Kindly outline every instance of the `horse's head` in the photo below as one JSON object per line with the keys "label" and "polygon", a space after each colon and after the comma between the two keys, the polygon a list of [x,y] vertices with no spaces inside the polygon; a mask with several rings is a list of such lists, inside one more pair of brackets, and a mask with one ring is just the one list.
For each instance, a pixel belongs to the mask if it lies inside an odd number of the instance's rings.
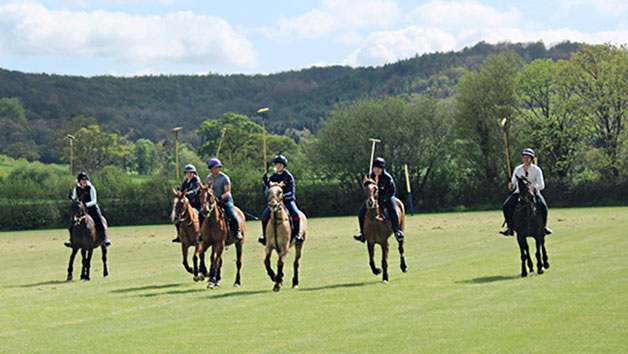
{"label": "horse's head", "polygon": [[78,198],[70,198],[71,200],[71,211],[72,215],[71,219],[73,224],[73,226],[77,226],[81,224],[84,220],[87,214],[87,211],[85,206],[82,200]]}
{"label": "horse's head", "polygon": [[527,177],[523,176],[516,176],[519,190],[519,200],[524,202],[532,207],[532,212],[535,213],[536,199],[531,187],[532,183]]}
{"label": "horse's head", "polygon": [[211,182],[206,186],[201,183],[201,196],[200,194],[202,204],[201,208],[201,212],[206,216],[210,215],[213,210],[215,209],[216,205],[216,198],[212,188],[213,186],[213,181],[209,181]]}
{"label": "horse's head", "polygon": [[173,198],[173,205],[172,209],[171,218],[172,222],[176,222],[179,218],[180,220],[188,207],[189,203],[188,199],[184,196],[187,190],[182,191],[178,191],[173,188],[172,190]]}
{"label": "horse's head", "polygon": [[276,212],[280,210],[283,197],[283,191],[282,187],[285,185],[283,182],[279,183],[274,182],[270,182],[268,192],[268,206],[271,210]]}
{"label": "horse's head", "polygon": [[366,198],[366,207],[369,209],[373,209],[377,207],[377,202],[376,198],[377,192],[378,189],[377,184],[373,179],[369,178],[365,178],[363,182],[364,189]]}

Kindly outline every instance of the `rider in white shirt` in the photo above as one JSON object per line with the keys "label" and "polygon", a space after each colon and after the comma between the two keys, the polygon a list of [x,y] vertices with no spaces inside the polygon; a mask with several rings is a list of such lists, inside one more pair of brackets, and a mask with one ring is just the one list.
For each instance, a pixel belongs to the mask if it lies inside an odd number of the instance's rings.
{"label": "rider in white shirt", "polygon": [[[507,225],[507,229],[499,232],[505,236],[513,236],[512,221],[517,202],[520,193],[518,184],[517,176],[521,177],[526,176],[531,183],[531,190],[536,196],[538,200],[539,213],[542,215],[544,226],[547,222],[547,218],[548,210],[546,202],[544,198],[540,192],[545,188],[543,173],[540,167],[532,163],[532,159],[536,156],[534,150],[528,147],[522,151],[522,157],[523,163],[515,168],[511,181],[508,185],[509,190],[515,190],[507,198],[503,205],[503,212]],[[552,230],[546,226],[545,227],[546,234],[551,234]]]}

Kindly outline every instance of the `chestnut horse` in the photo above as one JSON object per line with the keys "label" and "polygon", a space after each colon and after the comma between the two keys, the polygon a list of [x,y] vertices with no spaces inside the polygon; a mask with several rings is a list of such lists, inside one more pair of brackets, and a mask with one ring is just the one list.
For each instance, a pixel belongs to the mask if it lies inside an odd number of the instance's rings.
{"label": "chestnut horse", "polygon": [[[73,265],[77,251],[81,249],[82,263],[81,280],[90,281],[90,272],[91,260],[94,248],[100,247],[102,252],[103,270],[103,276],[108,277],[107,260],[107,249],[104,243],[105,235],[97,235],[97,230],[94,222],[92,218],[88,213],[83,201],[76,199],[72,199],[72,203],[71,210],[72,214],[71,221],[72,225],[70,229],[71,236],[72,252],[70,258],[68,269],[67,281],[73,280]],[[107,228],[107,221],[103,218],[103,224]]]}
{"label": "chestnut horse", "polygon": [[[301,257],[304,244],[295,245],[295,240],[291,240],[291,226],[289,214],[283,202],[283,193],[282,189],[283,183],[279,184],[270,182],[268,192],[268,207],[271,211],[269,220],[266,229],[265,264],[269,276],[275,283],[273,289],[276,292],[280,290],[283,283],[283,266],[290,247],[294,245],[296,250],[295,258],[293,266],[294,272],[292,283],[292,288],[298,288],[298,275],[299,261]],[[300,220],[300,232],[305,240],[307,231],[307,220],[305,214],[299,210]],[[277,252],[278,256],[277,267],[277,275],[271,267],[270,260],[273,249]]]}
{"label": "chestnut horse", "polygon": [[[236,267],[237,271],[234,286],[239,287],[241,284],[241,279],[242,253],[244,241],[244,237],[240,240],[236,239],[232,232],[229,232],[228,224],[225,212],[219,205],[212,189],[213,181],[207,186],[201,185],[201,198],[202,206],[201,211],[205,217],[201,230],[202,241],[198,245],[193,259],[194,263],[194,280],[197,281],[203,280],[203,274],[199,274],[197,266],[198,258],[203,262],[203,255],[207,249],[212,248],[211,259],[211,263],[209,275],[208,288],[212,289],[216,286],[220,286],[222,261],[222,254],[226,246],[235,244],[236,252]],[[240,229],[243,236],[245,232],[244,225],[245,216],[239,208],[234,207],[234,210],[240,221]]]}
{"label": "chestnut horse", "polygon": [[[190,273],[194,273],[193,268],[190,267],[187,260],[189,247],[196,246],[197,240],[200,230],[198,213],[190,204],[188,199],[185,196],[186,191],[179,192],[172,188],[173,200],[173,205],[171,215],[171,220],[173,223],[178,222],[180,223],[178,232],[181,242],[183,261],[184,268]],[[205,267],[203,263],[201,267]]]}
{"label": "chestnut horse", "polygon": [[[389,281],[388,273],[388,265],[387,261],[389,249],[388,239],[393,233],[392,226],[390,220],[381,218],[380,210],[376,196],[378,188],[375,180],[369,178],[365,178],[363,183],[366,196],[366,215],[364,223],[364,235],[366,240],[369,256],[369,264],[374,275],[378,275],[383,272],[382,280],[385,284]],[[396,207],[399,217],[399,226],[403,232],[405,228],[405,209],[403,204],[400,200],[395,198]],[[376,268],[374,260],[374,250],[375,244],[380,244],[382,251],[382,268]],[[404,255],[404,241],[401,240],[398,248],[401,259],[400,267],[403,273],[407,271],[407,267]]]}

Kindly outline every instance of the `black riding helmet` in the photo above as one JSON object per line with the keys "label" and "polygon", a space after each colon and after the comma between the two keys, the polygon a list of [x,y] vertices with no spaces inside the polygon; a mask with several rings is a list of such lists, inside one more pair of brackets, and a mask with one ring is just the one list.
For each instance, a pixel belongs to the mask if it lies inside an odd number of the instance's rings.
{"label": "black riding helmet", "polygon": [[386,164],[385,160],[381,157],[378,157],[374,159],[373,163],[373,167],[378,167],[384,169],[385,169],[386,165]]}
{"label": "black riding helmet", "polygon": [[278,155],[277,155],[273,161],[273,163],[280,163],[284,165],[285,166],[287,166],[288,162],[287,158],[284,155],[280,154]]}
{"label": "black riding helmet", "polygon": [[80,182],[82,180],[89,180],[89,178],[86,172],[80,172],[77,177],[77,181]]}

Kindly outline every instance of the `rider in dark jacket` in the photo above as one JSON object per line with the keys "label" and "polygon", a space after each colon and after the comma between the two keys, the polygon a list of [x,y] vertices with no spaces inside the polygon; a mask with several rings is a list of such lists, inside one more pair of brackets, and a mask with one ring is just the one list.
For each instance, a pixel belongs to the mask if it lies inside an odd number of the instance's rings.
{"label": "rider in dark jacket", "polygon": [[[385,169],[385,160],[378,156],[373,162],[373,171],[366,175],[366,177],[377,181],[377,188],[378,186],[377,197],[379,206],[385,209],[390,219],[395,236],[398,241],[403,240],[404,234],[399,225],[399,216],[397,211],[395,199],[396,187],[393,177]],[[361,242],[365,242],[365,238],[363,232],[364,223],[366,212],[366,202],[363,202],[359,211],[359,221],[360,233],[353,238]]]}
{"label": "rider in dark jacket", "polygon": [[[93,220],[97,230],[98,234],[103,235],[105,246],[110,246],[111,243],[107,236],[106,229],[103,221],[103,217],[97,203],[97,197],[96,188],[90,183],[88,175],[84,172],[80,172],[77,177],[77,185],[73,188],[72,195],[72,199],[78,200],[82,201],[87,209],[87,211]],[[67,247],[72,247],[71,240],[64,245]],[[72,225],[69,229],[71,239]]]}
{"label": "rider in dark jacket", "polygon": [[[304,240],[300,232],[300,217],[296,201],[296,187],[294,177],[286,168],[288,161],[286,157],[280,154],[273,161],[275,164],[276,171],[269,179],[266,173],[265,175],[264,173],[263,180],[266,192],[270,182],[280,183],[284,184],[282,188],[283,194],[283,202],[289,213],[292,220],[292,238],[296,240],[296,244],[301,244]],[[261,244],[265,245],[266,241],[266,226],[270,217],[270,209],[266,207],[263,212],[261,217],[262,221],[262,225],[263,237],[258,240]]]}
{"label": "rider in dark jacket", "polygon": [[[195,166],[191,164],[189,164],[184,167],[185,177],[179,190],[182,191],[186,191],[185,196],[188,200],[191,206],[197,210],[199,217],[199,226],[202,225],[203,217],[202,213],[200,213],[201,206],[200,197],[200,190],[201,184]],[[177,230],[177,234],[176,238],[171,241],[173,242],[181,242],[179,235],[179,226],[180,222],[176,220],[175,225]]]}

